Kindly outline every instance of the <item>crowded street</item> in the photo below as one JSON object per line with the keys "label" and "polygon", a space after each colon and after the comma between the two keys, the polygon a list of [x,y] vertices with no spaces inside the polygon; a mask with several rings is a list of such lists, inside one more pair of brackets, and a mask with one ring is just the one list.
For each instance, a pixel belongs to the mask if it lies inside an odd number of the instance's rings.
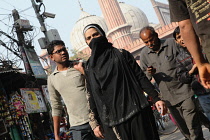
{"label": "crowded street", "polygon": [[210,140],[210,0],[85,0],[70,0],[64,1],[48,0],[0,0],[0,140]]}

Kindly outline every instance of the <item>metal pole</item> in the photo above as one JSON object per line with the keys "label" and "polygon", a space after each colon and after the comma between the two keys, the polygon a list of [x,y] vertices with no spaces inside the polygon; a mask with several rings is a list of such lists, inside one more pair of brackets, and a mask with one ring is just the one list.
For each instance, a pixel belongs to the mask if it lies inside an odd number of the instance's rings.
{"label": "metal pole", "polygon": [[41,26],[40,28],[41,30],[44,34],[47,41],[48,43],[49,41],[49,39],[46,32],[47,32],[46,26],[45,26],[44,22],[44,18],[40,15],[38,7],[38,5],[35,5],[37,4],[33,1],[35,0],[31,0],[32,4],[33,7],[36,14],[38,20]]}

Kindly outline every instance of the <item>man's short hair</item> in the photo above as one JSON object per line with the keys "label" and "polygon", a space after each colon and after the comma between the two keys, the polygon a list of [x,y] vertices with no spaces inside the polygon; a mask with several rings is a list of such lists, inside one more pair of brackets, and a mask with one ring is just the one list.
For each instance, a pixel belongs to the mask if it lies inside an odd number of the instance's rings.
{"label": "man's short hair", "polygon": [[173,34],[174,39],[176,40],[176,35],[179,34],[180,34],[180,30],[179,26],[177,26],[174,31]]}
{"label": "man's short hair", "polygon": [[152,26],[147,26],[143,27],[140,31],[140,35],[143,31],[148,30],[150,30],[152,35],[157,35],[158,37],[158,35],[155,30]]}
{"label": "man's short hair", "polygon": [[54,40],[50,42],[47,47],[47,51],[49,55],[53,53],[54,49],[55,46],[60,45],[65,46],[65,43],[61,40]]}

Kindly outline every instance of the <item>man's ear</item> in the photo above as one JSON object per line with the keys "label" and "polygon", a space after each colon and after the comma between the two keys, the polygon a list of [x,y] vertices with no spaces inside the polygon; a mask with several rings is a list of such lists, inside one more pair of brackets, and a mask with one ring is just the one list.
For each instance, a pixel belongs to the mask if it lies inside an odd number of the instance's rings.
{"label": "man's ear", "polygon": [[155,35],[158,39],[158,34],[159,33],[155,32]]}
{"label": "man's ear", "polygon": [[54,59],[53,55],[50,54],[49,57],[53,62],[54,60]]}

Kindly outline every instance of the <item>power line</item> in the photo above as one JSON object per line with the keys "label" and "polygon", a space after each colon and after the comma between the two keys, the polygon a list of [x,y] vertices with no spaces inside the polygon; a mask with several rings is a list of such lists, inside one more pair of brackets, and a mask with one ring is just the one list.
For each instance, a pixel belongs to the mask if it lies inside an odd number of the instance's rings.
{"label": "power line", "polygon": [[22,59],[22,57],[16,52],[11,49],[12,48],[7,47],[7,46],[4,42],[0,40],[0,45],[4,46],[6,49],[12,52],[17,56]]}
{"label": "power line", "polygon": [[23,10],[19,11],[19,13],[21,13],[32,8],[32,7],[33,6],[29,7]]}
{"label": "power line", "polygon": [[2,31],[0,31],[0,33],[6,36],[10,39],[17,43],[18,45],[19,42],[15,39],[10,36],[6,33]]}
{"label": "power line", "polygon": [[3,8],[0,7],[0,9],[8,11],[12,11],[4,8]]}
{"label": "power line", "polygon": [[[25,14],[22,13],[22,15],[29,16],[30,17],[37,18],[37,17]],[[21,15],[21,17],[22,17],[22,16]]]}
{"label": "power line", "polygon": [[12,16],[11,14],[8,14],[8,17],[6,17],[0,20],[0,22],[1,22],[7,26],[9,26],[7,24],[2,21],[6,19],[13,17]]}
{"label": "power line", "polygon": [[14,8],[15,8],[15,6],[11,4],[4,0],[1,0],[6,3]]}
{"label": "power line", "polygon": [[[23,15],[24,15],[36,18],[35,16],[31,16],[31,15],[24,14],[21,12],[23,12],[24,12],[32,8],[32,6],[29,7],[25,9],[20,11],[19,13],[21,13],[23,14]],[[11,17],[12,17],[12,14],[0,14],[1,15],[8,15],[10,16],[0,20],[1,21],[2,21]],[[3,8],[0,7],[0,9],[7,10],[5,11],[10,11],[11,12],[13,10],[10,10]],[[14,5],[13,7],[15,9],[16,9]]]}

